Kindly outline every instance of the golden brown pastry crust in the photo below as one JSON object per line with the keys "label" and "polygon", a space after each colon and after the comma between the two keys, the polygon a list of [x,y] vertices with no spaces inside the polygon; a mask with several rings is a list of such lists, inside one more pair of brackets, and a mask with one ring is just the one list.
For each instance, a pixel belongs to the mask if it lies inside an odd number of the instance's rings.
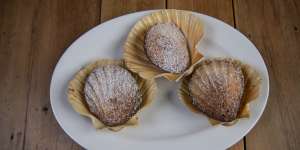
{"label": "golden brown pastry crust", "polygon": [[[191,73],[194,67],[197,63],[203,57],[201,53],[197,50],[196,46],[202,37],[204,32],[203,31],[203,24],[199,18],[188,11],[169,9],[155,12],[149,15],[144,17],[137,22],[131,30],[125,42],[124,46],[124,50],[123,57],[126,63],[126,66],[133,72],[137,73],[143,78],[147,79],[151,79],[159,77],[163,77],[169,80],[175,81],[179,81],[182,77],[187,75]],[[171,22],[175,24],[182,32],[187,40],[187,44],[189,53],[190,60],[189,65],[183,72],[178,73],[174,73],[163,70],[152,63],[148,57],[145,50],[145,36],[148,30],[153,26],[159,23],[171,23]]]}
{"label": "golden brown pastry crust", "polygon": [[84,92],[85,94],[85,99],[89,107],[89,110],[100,120],[107,126],[114,126],[121,125],[127,122],[131,117],[135,115],[140,106],[142,100],[139,91],[138,86],[136,81],[130,73],[125,69],[117,65],[107,65],[96,68],[90,73],[85,82]]}
{"label": "golden brown pastry crust", "polygon": [[166,71],[174,73],[180,73],[186,70],[186,69],[189,65],[190,61],[189,53],[187,45],[187,41],[184,36],[183,34],[177,26],[173,23],[158,23],[150,28],[148,32],[146,33],[145,42],[145,48],[147,55],[151,61],[153,63],[160,68]]}
{"label": "golden brown pastry crust", "polygon": [[[239,60],[231,59],[232,60],[233,60],[234,64],[240,66],[243,74],[244,76],[244,88],[242,100],[236,119],[231,122],[225,122],[216,120],[208,116],[208,121],[209,119],[210,124],[214,125],[221,124],[225,126],[230,126],[235,124],[238,120],[242,118],[246,118],[250,117],[250,110],[249,105],[251,101],[256,100],[259,95],[260,91],[261,83],[261,78],[259,73],[254,69],[250,66],[239,61]],[[189,86],[189,82],[191,78],[191,75],[190,75],[183,78],[179,91],[179,96],[182,101],[192,112],[196,113],[200,113],[199,109],[193,105],[193,99],[190,93]],[[229,59],[231,58],[214,58],[217,59]],[[197,68],[199,64],[194,67]]]}
{"label": "golden brown pastry crust", "polygon": [[237,116],[240,106],[243,94],[244,88],[244,77],[240,66],[235,64],[233,60],[227,59],[220,60],[216,59],[215,60],[211,59],[212,60],[206,60],[201,62],[197,68],[195,69],[189,82],[189,90],[192,97],[193,105],[208,116],[214,119],[224,122],[229,122],[235,120]]}
{"label": "golden brown pastry crust", "polygon": [[[120,125],[112,127],[106,125],[97,118],[94,114],[90,112],[85,100],[84,95],[84,89],[85,81],[88,75],[96,68],[105,65],[118,65],[121,67],[126,68],[124,61],[122,60],[101,59],[101,60],[96,61],[89,64],[84,67],[78,72],[76,73],[74,77],[69,83],[68,90],[67,95],[68,93],[68,101],[76,112],[80,113],[79,114],[87,117],[90,118],[93,125],[96,129],[102,129],[106,128],[113,131],[118,131],[125,127],[130,126],[137,125],[138,123],[138,119],[137,115],[132,116],[125,124]],[[138,112],[142,110],[145,107],[150,104],[151,100],[154,98],[156,90],[156,83],[152,80],[147,80],[139,77],[138,75],[131,72],[133,76],[137,82],[142,99],[142,100],[139,111]]]}

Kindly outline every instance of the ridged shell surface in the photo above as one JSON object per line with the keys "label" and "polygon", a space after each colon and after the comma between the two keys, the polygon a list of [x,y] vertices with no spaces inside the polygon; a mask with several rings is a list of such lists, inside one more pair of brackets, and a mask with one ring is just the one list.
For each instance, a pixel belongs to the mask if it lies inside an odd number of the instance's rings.
{"label": "ridged shell surface", "polygon": [[180,73],[186,70],[189,65],[190,60],[189,59],[189,53],[187,45],[187,41],[184,36],[180,29],[173,23],[159,23],[150,28],[150,30],[146,33],[145,42],[145,47],[147,54],[147,55],[154,64],[160,68],[166,71],[174,73]]}
{"label": "ridged shell surface", "polygon": [[241,67],[237,64],[231,59],[209,59],[201,62],[194,71],[189,81],[188,86],[192,100],[192,104],[199,110],[204,113],[208,116],[214,119],[224,122],[228,122],[232,121],[237,118],[237,115],[239,111],[243,95],[244,87],[244,78],[243,73]]}
{"label": "ridged shell surface", "polygon": [[[127,38],[124,44],[124,50],[123,57],[126,63],[126,66],[133,72],[138,74],[143,78],[147,79],[151,79],[161,77],[165,78],[172,81],[179,80],[183,77],[191,73],[195,64],[203,57],[201,53],[197,50],[196,46],[204,34],[203,24],[198,16],[193,15],[192,13],[188,11],[169,9],[165,9],[150,14],[140,19],[133,27],[129,33]],[[189,63],[186,68],[184,63],[176,64],[184,66],[179,68],[185,68],[183,69],[174,69],[175,71],[171,72],[166,69],[162,69],[153,63],[149,58],[145,48],[145,41],[146,35],[150,28],[158,24],[164,24],[168,23],[172,23],[176,25],[180,30],[185,37],[188,49]],[[179,73],[173,73],[175,72],[181,72]]]}
{"label": "ridged shell surface", "polygon": [[141,103],[141,97],[138,90],[138,85],[136,81],[130,73],[125,69],[119,66],[115,65],[105,65],[97,68],[90,73],[86,80],[84,90],[85,94],[85,98],[91,112],[100,120],[107,126],[114,126],[123,124],[127,122],[137,111]]}

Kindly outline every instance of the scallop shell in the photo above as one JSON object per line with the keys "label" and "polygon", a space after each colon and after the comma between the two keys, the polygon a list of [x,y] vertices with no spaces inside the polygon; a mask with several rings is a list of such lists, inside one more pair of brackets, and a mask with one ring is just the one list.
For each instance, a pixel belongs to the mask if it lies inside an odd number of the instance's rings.
{"label": "scallop shell", "polygon": [[93,70],[91,74],[87,78],[85,82],[85,86],[84,90],[85,94],[85,99],[89,107],[90,112],[91,112],[103,123],[108,126],[113,126],[120,125],[125,123],[134,115],[139,108],[140,104],[142,100],[139,94],[138,84],[129,71],[117,65],[104,65],[106,66],[99,67]]}
{"label": "scallop shell", "polygon": [[189,65],[190,60],[188,48],[186,39],[180,29],[173,23],[159,23],[150,28],[146,34],[145,41],[145,50],[148,57],[154,65],[158,66],[162,70],[172,73],[180,73],[186,70]]}
{"label": "scallop shell", "polygon": [[[177,10],[171,9],[173,10],[163,10],[156,12],[144,17],[136,23],[130,32],[124,45],[124,54],[123,54],[127,67],[132,71],[139,74],[142,78],[150,79],[158,77],[164,77],[170,80],[175,80],[177,81],[184,76],[192,72],[193,68],[197,62],[204,56],[197,51],[196,46],[198,42],[199,42],[203,35],[203,25],[199,18],[195,16],[189,11]],[[182,73],[172,73],[164,71],[153,64],[147,56],[144,47],[145,42],[144,40],[146,32],[154,25],[158,23],[166,23],[169,22],[173,22],[179,27],[186,38],[189,50],[190,64],[187,70]]]}
{"label": "scallop shell", "polygon": [[[91,119],[93,126],[97,129],[102,129],[106,128],[113,131],[118,131],[125,127],[129,126],[133,126],[138,124],[138,119],[137,114],[132,117],[129,121],[122,125],[111,127],[105,125],[94,115],[90,112],[86,102],[85,99],[84,89],[85,81],[88,75],[96,68],[100,66],[112,64],[114,65],[118,65],[126,69],[127,69],[123,60],[114,60],[102,59],[87,65],[77,73],[76,73],[74,77],[69,83],[68,90],[67,95],[68,93],[68,101],[76,112]],[[141,78],[136,74],[132,73],[133,76],[136,80],[138,84],[140,91],[139,91],[141,95],[142,99],[142,102],[139,111],[141,111],[141,109],[146,107],[151,101],[154,98],[156,89],[156,83],[152,80],[148,80]]]}
{"label": "scallop shell", "polygon": [[[225,126],[229,126],[234,124],[241,118],[246,118],[250,117],[250,114],[249,103],[257,98],[259,94],[261,82],[261,79],[258,73],[258,72],[253,69],[248,65],[244,64],[237,60],[229,59],[223,59],[220,58],[216,59],[212,59],[204,60],[195,66],[195,70],[194,71],[199,67],[205,67],[205,64],[215,62],[222,62],[231,61],[233,65],[234,65],[241,68],[242,73],[244,77],[243,83],[244,83],[242,94],[242,98],[239,109],[236,118],[230,122],[223,122],[213,119],[209,117],[209,122],[213,125],[221,124]],[[193,103],[193,98],[191,95],[189,86],[189,82],[193,75],[189,75],[183,79],[179,92],[180,99],[181,99],[186,106],[193,112],[200,113],[199,108],[196,107]],[[228,74],[228,69],[227,72],[225,68],[221,69],[216,69],[216,68],[213,70],[207,70],[207,73],[212,77],[215,75],[211,75],[213,72],[218,70],[222,72],[224,73],[222,74]],[[223,65],[219,63],[215,63],[213,67],[221,67],[225,65]],[[222,75],[219,73],[213,73],[216,75]],[[212,83],[217,83],[215,82],[209,82]]]}

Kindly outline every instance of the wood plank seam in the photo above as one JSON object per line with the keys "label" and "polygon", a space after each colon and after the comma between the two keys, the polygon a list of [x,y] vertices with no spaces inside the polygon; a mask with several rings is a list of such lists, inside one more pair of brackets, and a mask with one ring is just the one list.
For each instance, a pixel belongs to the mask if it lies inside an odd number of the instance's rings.
{"label": "wood plank seam", "polygon": [[165,0],[165,8],[168,9],[168,0]]}
{"label": "wood plank seam", "polygon": [[[234,0],[232,0],[231,3],[232,3],[232,7],[233,17],[234,28],[237,29],[236,20],[236,13],[235,9],[236,9],[235,5]],[[242,138],[243,142],[243,149],[246,150],[246,146],[247,148],[246,143],[246,135]]]}
{"label": "wood plank seam", "polygon": [[246,150],[246,136],[244,136],[243,141],[244,145],[243,143],[244,149],[245,150]]}
{"label": "wood plank seam", "polygon": [[[26,113],[25,118],[25,122],[23,131],[24,135],[23,133],[22,149],[24,150],[25,148],[25,144],[26,138],[27,128],[28,114],[28,110],[29,100],[32,87],[31,89],[32,74],[33,62],[34,62],[32,57],[31,59],[33,52],[34,54],[32,47],[30,50],[30,58],[29,56],[30,62],[28,68],[29,68],[28,71],[29,69],[28,73],[29,71],[28,75],[29,73],[28,78],[28,82],[29,88],[27,92],[26,100],[26,104],[25,109]],[[31,33],[32,35],[32,32]]]}
{"label": "wood plank seam", "polygon": [[236,22],[235,9],[234,0],[230,1],[232,2],[232,4],[233,18],[234,28],[236,28]]}
{"label": "wood plank seam", "polygon": [[[29,71],[30,73],[28,79],[29,84],[28,93],[26,93],[27,100],[24,135],[22,149],[74,149],[79,148],[63,131],[58,125],[56,121],[54,126],[49,126],[44,128],[34,128],[45,123],[49,117],[52,121],[48,123],[53,124],[52,120],[55,121],[53,113],[48,111],[51,109],[49,103],[49,98],[44,99],[49,93],[49,86],[51,75],[55,66],[54,61],[60,57],[59,53],[66,49],[66,44],[71,44],[71,41],[66,39],[71,39],[78,38],[80,34],[87,30],[87,27],[91,28],[91,24],[94,26],[99,24],[99,20],[96,25],[94,20],[100,18],[100,14],[94,13],[100,11],[95,8],[101,6],[101,1],[92,1],[88,2],[80,1],[69,6],[67,1],[63,1],[60,3],[56,3],[60,1],[45,2],[47,1],[39,1],[35,3],[33,8],[34,14],[31,21],[31,35],[29,36],[30,40],[29,62],[28,67],[30,67]],[[72,27],[66,30],[58,29],[59,23]],[[45,47],[46,49],[42,49],[45,44],[54,42],[53,47]],[[54,14],[48,19],[41,19],[50,14]],[[74,13],[83,14],[86,9],[88,9],[86,13],[87,15],[78,15]],[[60,36],[62,31],[66,31],[66,36]],[[41,67],[44,64],[38,62],[46,62],[45,65],[49,68]],[[39,24],[48,21],[52,24]],[[46,140],[50,144],[43,144]],[[64,43],[60,40],[56,40],[58,36]],[[44,56],[47,60],[41,59]],[[48,88],[44,90],[40,90],[38,89]],[[82,21],[75,20],[77,19],[82,19]],[[51,54],[50,57],[46,54]],[[54,34],[49,35],[50,32]],[[85,4],[82,7],[81,4]],[[36,93],[35,90],[39,90]]]}
{"label": "wood plank seam", "polygon": [[102,10],[102,4],[103,0],[98,1],[100,2],[99,5],[99,16],[98,21],[99,19],[99,24],[98,24],[99,26],[102,22],[101,18],[102,14],[101,12]]}
{"label": "wood plank seam", "polygon": [[[29,58],[28,58],[30,62],[29,61],[28,72],[28,89],[26,97],[26,102],[25,111],[26,113],[24,122],[25,122],[23,131],[24,135],[23,133],[22,150],[26,149],[25,148],[26,137],[27,129],[27,124],[29,112],[28,110],[30,98],[30,94],[32,89],[32,82],[33,74],[34,56],[34,50],[32,46],[33,45],[32,38],[34,33],[34,29],[33,25],[35,20],[33,19],[32,18],[31,24],[30,41],[30,45]],[[37,10],[34,6],[33,17],[34,18],[36,18],[37,14]],[[39,0],[37,6],[41,3],[40,2]]]}

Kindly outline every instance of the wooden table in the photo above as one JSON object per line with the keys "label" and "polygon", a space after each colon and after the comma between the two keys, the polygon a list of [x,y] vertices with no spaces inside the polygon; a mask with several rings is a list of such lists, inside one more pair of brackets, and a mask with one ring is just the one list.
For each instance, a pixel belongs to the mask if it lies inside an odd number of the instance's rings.
{"label": "wooden table", "polygon": [[246,35],[259,49],[267,65],[270,77],[270,94],[267,106],[261,119],[251,132],[238,143],[231,148],[238,150],[249,149],[253,150],[294,149],[299,149],[300,145],[300,29],[300,0],[131,0],[127,1],[121,0],[20,0],[0,0],[0,7],[0,116],[0,149],[6,150],[35,149],[39,150],[70,149],[82,149],[79,145],[73,142],[63,131],[56,122],[51,109],[49,97],[49,86],[52,73],[58,60],[68,46],[83,33],[102,22],[124,14],[142,10],[168,8],[184,9],[202,13],[215,17],[231,25]]}

